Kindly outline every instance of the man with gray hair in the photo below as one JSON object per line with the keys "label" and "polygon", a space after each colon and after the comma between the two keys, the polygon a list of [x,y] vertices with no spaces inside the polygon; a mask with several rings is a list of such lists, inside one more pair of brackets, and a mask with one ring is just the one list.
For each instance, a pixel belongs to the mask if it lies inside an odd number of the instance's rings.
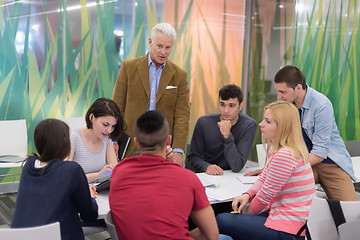
{"label": "man with gray hair", "polygon": [[173,153],[169,156],[169,160],[177,163],[183,166],[184,160],[183,155],[188,135],[190,111],[189,102],[189,92],[187,78],[187,73],[175,64],[168,60],[173,45],[176,38],[176,33],[173,27],[167,23],[159,23],[154,26],[151,32],[151,36],[148,40],[150,50],[148,54],[131,60],[125,60],[122,64],[114,89],[112,98],[118,105],[123,115],[125,123],[125,132],[131,137],[131,141],[127,151],[126,157],[139,154],[139,150],[135,150],[135,146],[132,139],[135,137],[135,123],[137,118],[146,111],[153,110],[158,110],[164,114],[169,124],[169,130],[172,137],[171,147],[173,148]]}

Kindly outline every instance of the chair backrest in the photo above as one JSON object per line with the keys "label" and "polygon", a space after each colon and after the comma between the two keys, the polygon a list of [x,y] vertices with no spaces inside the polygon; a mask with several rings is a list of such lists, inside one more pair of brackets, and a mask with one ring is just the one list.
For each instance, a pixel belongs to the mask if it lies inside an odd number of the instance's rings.
{"label": "chair backrest", "polygon": [[342,224],[338,227],[340,238],[340,240],[355,240],[360,238],[360,219],[358,220],[349,222]]}
{"label": "chair backrest", "polygon": [[70,129],[74,129],[85,128],[86,126],[86,122],[84,117],[74,117],[70,118],[62,118],[58,119],[61,120],[68,124],[68,125]]}
{"label": "chair backrest", "polygon": [[188,160],[188,159],[190,152],[191,148],[191,144],[189,142],[186,146],[185,153],[186,158],[185,159],[185,168],[190,170],[194,172],[195,172],[195,170],[190,164]]}
{"label": "chair backrest", "polygon": [[27,132],[26,122],[25,118],[20,120],[0,121],[0,131],[2,136],[0,139],[0,155],[13,155],[22,157],[27,155],[27,141],[28,143]]}
{"label": "chair backrest", "polygon": [[[308,226],[311,236],[312,240],[338,240],[340,239],[328,204],[326,200],[322,198],[314,197],[311,208],[308,220]],[[346,221],[346,222],[350,222],[360,218],[360,201],[353,202],[349,201],[342,201],[340,202]]]}
{"label": "chair backrest", "polygon": [[88,236],[103,232],[104,231],[105,231],[108,229],[104,226],[83,226],[82,228],[84,235],[84,236]]}
{"label": "chair backrest", "polygon": [[50,240],[48,239],[55,240],[61,240],[60,227],[59,221],[51,224],[36,227],[24,228],[0,228],[0,239],[13,240]]}
{"label": "chair backrest", "polygon": [[109,211],[106,215],[105,219],[105,223],[106,223],[109,234],[110,234],[111,240],[118,240],[118,238],[115,226],[113,222],[111,211]]}
{"label": "chair backrest", "polygon": [[257,152],[258,162],[259,167],[264,167],[266,160],[266,148],[265,150],[266,145],[261,144],[257,144],[256,147]]}
{"label": "chair backrest", "polygon": [[345,144],[346,148],[348,151],[351,157],[358,156],[360,156],[360,140],[352,140],[350,141],[346,141]]}

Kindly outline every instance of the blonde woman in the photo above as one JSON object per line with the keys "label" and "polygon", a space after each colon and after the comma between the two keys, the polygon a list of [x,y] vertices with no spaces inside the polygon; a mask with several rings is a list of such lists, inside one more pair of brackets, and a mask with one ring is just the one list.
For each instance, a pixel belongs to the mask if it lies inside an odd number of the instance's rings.
{"label": "blonde woman", "polygon": [[[252,239],[250,240],[265,239],[293,239],[297,232],[304,224],[308,216],[313,196],[315,192],[314,179],[310,164],[308,162],[309,154],[303,139],[301,130],[299,114],[296,108],[292,103],[282,102],[275,102],[266,106],[264,110],[263,121],[259,124],[263,140],[269,146],[267,154],[268,160],[259,178],[249,190],[240,196],[235,197],[232,203],[233,210],[244,214],[225,213],[217,215],[217,221],[219,228],[219,232],[230,236],[234,239]],[[306,238],[303,236],[298,239]]]}

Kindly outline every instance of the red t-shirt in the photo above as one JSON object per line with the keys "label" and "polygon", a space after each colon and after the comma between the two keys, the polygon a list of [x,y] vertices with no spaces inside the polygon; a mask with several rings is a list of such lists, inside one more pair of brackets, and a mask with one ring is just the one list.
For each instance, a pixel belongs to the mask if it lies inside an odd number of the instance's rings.
{"label": "red t-shirt", "polygon": [[123,240],[168,239],[190,239],[188,228],[188,217],[193,210],[200,210],[210,205],[203,186],[197,176],[189,170],[183,168],[178,165],[158,156],[150,155],[141,155],[125,159],[118,164],[114,169],[112,176],[109,197],[110,208],[119,238]]}

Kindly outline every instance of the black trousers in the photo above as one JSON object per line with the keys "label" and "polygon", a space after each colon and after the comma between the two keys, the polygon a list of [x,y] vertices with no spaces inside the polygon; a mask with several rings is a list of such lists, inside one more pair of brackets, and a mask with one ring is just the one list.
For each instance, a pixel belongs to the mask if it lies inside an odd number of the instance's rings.
{"label": "black trousers", "polygon": [[[228,202],[213,204],[211,205],[214,211],[215,216],[220,213],[227,212],[231,212],[232,210],[232,206],[231,208],[232,201]],[[189,217],[188,223],[189,225],[189,231],[190,231],[197,227]]]}

